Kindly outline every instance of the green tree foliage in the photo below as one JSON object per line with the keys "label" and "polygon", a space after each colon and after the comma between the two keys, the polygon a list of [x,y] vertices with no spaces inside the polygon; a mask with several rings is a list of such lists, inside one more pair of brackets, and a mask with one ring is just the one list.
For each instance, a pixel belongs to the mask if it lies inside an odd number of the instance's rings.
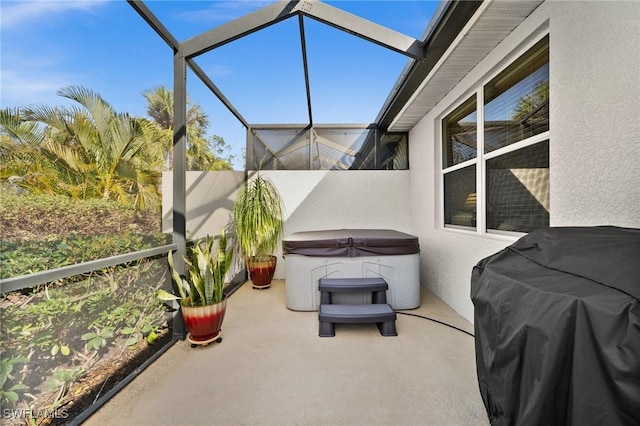
{"label": "green tree foliage", "polygon": [[153,149],[153,144],[149,144],[147,138],[151,124],[148,120],[131,117],[125,113],[119,113],[97,93],[83,87],[69,86],[58,91],[58,95],[72,100],[78,104],[70,107],[57,107],[41,106],[0,110],[0,124],[5,132],[0,140],[0,176],[34,193],[61,194],[81,199],[92,198],[114,199],[123,204],[132,204],[141,209],[157,203],[160,176],[161,152]]}
{"label": "green tree foliage", "polygon": [[[200,106],[188,103],[186,123],[187,133],[187,169],[204,171],[217,170],[232,170],[231,162],[231,156],[224,158],[224,154],[228,151],[228,147],[222,137],[215,135],[206,139],[206,131],[209,124],[209,119]],[[169,169],[173,169],[173,126],[174,96],[172,91],[163,86],[148,90],[143,93],[147,101],[147,112],[158,128],[150,130],[153,139],[160,142],[164,152],[165,165]]]}
{"label": "green tree foliage", "polygon": [[549,88],[549,80],[538,82],[535,87],[533,93],[527,94],[520,98],[512,116],[512,120],[525,120],[534,121],[537,119],[543,119],[548,116]]}
{"label": "green tree foliage", "polygon": [[[159,204],[160,171],[173,168],[173,92],[161,86],[143,93],[148,103],[147,111],[152,120],[116,112],[113,107],[98,94],[84,87],[70,86],[57,91],[60,96],[74,101],[76,105],[65,107],[36,106],[32,107],[0,109],[0,179],[35,194],[63,195],[77,199],[103,198],[142,209]],[[209,123],[207,116],[198,105],[189,105],[187,117],[187,169],[192,170],[231,170],[231,156],[227,155],[229,148],[221,136],[206,137],[206,130]]]}

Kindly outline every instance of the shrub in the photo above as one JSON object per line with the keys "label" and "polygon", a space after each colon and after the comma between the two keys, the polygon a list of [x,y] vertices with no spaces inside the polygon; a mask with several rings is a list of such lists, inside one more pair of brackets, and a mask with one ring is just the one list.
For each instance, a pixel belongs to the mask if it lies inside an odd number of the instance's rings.
{"label": "shrub", "polygon": [[26,194],[18,195],[3,189],[0,210],[0,278],[14,277],[90,260],[98,259],[167,244],[169,240],[168,236],[160,232],[160,212],[140,212],[128,207],[121,206],[111,201],[95,200],[76,200],[61,196],[30,195]]}

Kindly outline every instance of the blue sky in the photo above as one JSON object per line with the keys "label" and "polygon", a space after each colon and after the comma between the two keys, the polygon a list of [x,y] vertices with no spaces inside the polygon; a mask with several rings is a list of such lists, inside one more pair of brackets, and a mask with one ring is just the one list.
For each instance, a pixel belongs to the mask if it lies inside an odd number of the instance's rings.
{"label": "blue sky", "polygon": [[[11,107],[37,104],[63,105],[68,103],[55,93],[67,85],[82,85],[99,93],[119,111],[146,117],[144,91],[163,85],[172,89],[172,51],[124,0],[42,1],[1,1],[0,6],[1,34],[0,40],[1,84],[0,106]],[[297,20],[289,19],[200,56],[195,59],[243,116],[252,124],[279,123],[307,123],[306,95]],[[310,19],[305,19],[312,102],[315,123],[368,123],[373,121],[407,61],[406,57]],[[178,40],[182,41],[268,5],[271,1],[163,1],[144,2]],[[326,3],[415,38],[422,35],[438,5],[437,1],[395,1],[351,0]],[[193,74],[188,74],[188,94],[190,101],[201,105],[210,118],[209,134],[223,136],[236,158],[235,166],[240,168],[245,140],[245,129]]]}

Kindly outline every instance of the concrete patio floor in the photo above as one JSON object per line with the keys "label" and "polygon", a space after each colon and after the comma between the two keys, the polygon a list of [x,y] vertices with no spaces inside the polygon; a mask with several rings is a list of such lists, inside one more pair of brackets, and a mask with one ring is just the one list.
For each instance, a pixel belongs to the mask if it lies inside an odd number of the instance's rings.
{"label": "concrete patio floor", "polygon": [[[246,283],[229,298],[222,343],[192,349],[186,341],[178,342],[84,423],[89,426],[106,425],[452,425],[489,425],[478,389],[475,367],[474,339],[466,334],[426,319],[399,314],[397,320],[398,337],[382,337],[374,324],[336,325],[336,337],[318,338],[317,312],[294,312],[285,307],[285,281],[274,281],[270,290],[257,291]],[[472,331],[472,326],[431,293],[423,289],[421,307],[408,313],[426,316]]]}

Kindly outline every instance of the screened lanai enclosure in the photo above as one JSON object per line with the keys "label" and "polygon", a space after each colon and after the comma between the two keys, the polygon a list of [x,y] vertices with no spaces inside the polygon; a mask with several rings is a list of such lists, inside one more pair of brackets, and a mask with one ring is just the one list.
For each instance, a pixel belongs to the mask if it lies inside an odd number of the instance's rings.
{"label": "screened lanai enclosure", "polygon": [[253,125],[248,133],[247,154],[248,169],[261,170],[399,170],[408,169],[408,142],[406,133],[390,133],[380,131],[375,125],[363,126],[346,125],[288,126],[276,124],[272,125]]}
{"label": "screened lanai enclosure", "polygon": [[[427,57],[427,38],[436,33],[440,39],[429,52],[442,51],[454,33],[429,30],[420,41],[318,1],[277,2],[180,43],[142,1],[128,0],[129,4],[173,51],[173,64],[168,56],[167,68],[173,67],[174,117],[174,142],[173,171],[163,175],[163,230],[168,234],[144,241],[141,249],[131,248],[131,253],[77,263],[32,274],[2,278],[3,305],[2,408],[10,407],[10,418],[3,414],[3,424],[23,424],[25,420],[80,424],[186,334],[177,305],[165,305],[154,296],[159,289],[171,290],[172,285],[166,258],[173,251],[178,271],[184,271],[182,256],[188,253],[190,242],[199,235],[216,234],[228,219],[228,212],[239,187],[255,171],[296,173],[292,175],[271,175],[291,196],[287,202],[289,232],[308,226],[334,226],[321,220],[324,216],[347,226],[387,226],[409,231],[408,208],[408,133],[387,131],[391,116],[398,112],[398,102],[409,98],[416,82],[396,86],[373,123],[352,123],[347,115],[341,123],[318,123],[314,118],[305,28],[310,19],[389,50],[408,61],[402,77],[426,73],[436,61]],[[297,21],[301,63],[299,71],[304,80],[307,120],[303,123],[250,123],[217,86],[206,68],[197,63],[199,56],[233,41],[287,20]],[[245,171],[211,172],[189,172],[186,166],[186,131],[188,75],[195,75],[246,129]],[[316,193],[347,199],[378,215],[374,218],[336,213],[306,206],[301,200],[314,198]],[[246,279],[243,262],[236,262],[227,278],[227,293],[232,294]],[[444,20],[455,10],[467,17],[477,6],[443,3],[436,13]],[[294,183],[299,186],[287,189],[285,183]]]}
{"label": "screened lanai enclosure", "polygon": [[[276,2],[245,16],[179,43],[143,2],[129,1],[131,5],[174,51],[174,157],[172,214],[174,242],[178,245],[178,253],[184,253],[186,238],[185,163],[187,100],[187,66],[247,129],[246,170],[397,170],[408,169],[408,137],[406,133],[389,133],[381,124],[393,102],[383,105],[377,122],[362,125],[344,124],[318,124],[314,120],[305,34],[305,19],[315,20],[391,50],[418,62],[426,60],[426,43],[318,1],[302,1]],[[302,64],[300,72],[304,75],[308,120],[307,124],[251,124],[229,101],[208,75],[207,70],[197,64],[197,58],[204,53],[288,19],[298,19]]]}
{"label": "screened lanai enclosure", "polygon": [[[303,1],[277,2],[258,11],[180,43],[166,30],[162,24],[142,2],[129,2],[138,12],[174,50],[176,128],[180,128],[178,119],[186,117],[186,95],[187,89],[185,66],[189,67],[247,129],[246,166],[247,170],[317,170],[408,169],[408,142],[406,133],[390,133],[376,123],[358,124],[349,124],[348,117],[346,123],[334,124],[318,124],[314,120],[310,87],[305,32],[305,19],[313,19],[411,58],[421,60],[425,58],[425,50],[422,42],[317,1]],[[279,124],[250,124],[228,100],[209,77],[206,70],[197,65],[196,60],[199,55],[287,19],[298,19],[302,64],[300,72],[304,75],[308,120],[306,124],[289,123]],[[176,132],[175,138],[176,150],[180,148],[184,135]]]}
{"label": "screened lanai enclosure", "polygon": [[[410,2],[390,2],[381,26],[370,11],[383,2],[325,2],[314,0],[212,3],[250,6],[251,13],[223,17],[197,2],[120,2],[76,2],[101,32],[84,50],[78,38],[45,40],[74,58],[86,49],[94,54],[89,73],[93,78],[112,49],[120,54],[109,78],[124,87],[143,60],[144,85],[169,81],[173,121],[160,136],[144,139],[147,144],[169,148],[154,169],[154,215],[151,227],[134,207],[114,220],[105,210],[115,206],[93,200],[87,209],[72,198],[69,219],[60,220],[58,205],[34,216],[30,197],[20,197],[19,176],[0,176],[0,196],[15,191],[0,204],[14,203],[14,223],[35,223],[50,215],[55,226],[80,221],[93,232],[109,221],[119,234],[85,233],[81,242],[67,234],[55,240],[46,230],[29,241],[0,238],[0,401],[3,425],[46,424],[384,424],[489,424],[489,405],[504,413],[495,397],[485,401],[477,347],[485,323],[494,327],[495,287],[486,271],[524,271],[492,260],[518,254],[518,264],[541,264],[519,253],[513,241],[540,228],[586,226],[609,232],[606,224],[637,228],[636,123],[628,113],[638,109],[638,29],[640,5],[633,2],[570,2],[535,0],[443,0],[420,13],[398,12]],[[277,247],[274,285],[267,291],[252,289],[241,257],[237,255],[224,283],[229,306],[225,320],[225,343],[196,348],[189,346],[179,304],[159,300],[158,290],[174,291],[168,259],[172,254],[178,274],[186,272],[185,258],[199,237],[219,234],[230,222],[230,214],[242,186],[259,174],[271,180],[283,198],[284,231]],[[214,100],[216,125],[232,122],[241,135],[231,142],[242,147],[242,163],[233,170],[194,171],[190,159],[189,105]],[[321,306],[353,298],[384,309],[385,334],[374,323],[344,324],[322,316]],[[3,47],[17,45],[8,33],[45,41],[32,24],[5,33],[6,11],[64,2],[3,2]],[[624,356],[611,358],[626,375],[630,410],[637,419],[637,393],[631,385],[638,357],[620,344]],[[16,74],[14,93],[40,84],[7,66],[16,62],[45,62],[38,54],[22,48],[17,61],[3,61],[2,76]],[[386,261],[360,256],[314,256],[291,252],[290,244],[326,254],[327,245],[349,253],[393,250]],[[529,342],[541,322],[499,322],[506,336]],[[488,321],[474,315],[473,280],[482,270]],[[354,290],[362,278],[373,278],[361,292],[331,296],[336,289],[322,280],[335,273]],[[574,358],[589,375],[563,365],[570,377],[596,376],[589,354],[574,348]],[[286,96],[264,96],[266,86],[275,86],[276,95],[296,92],[295,119],[280,118]],[[607,255],[609,247],[592,252],[585,266],[607,276]],[[86,32],[85,20],[51,13],[42,18]],[[537,320],[549,305],[524,297],[521,311]],[[232,58],[234,77],[225,81],[220,58],[236,48],[242,53]],[[604,414],[611,414],[599,394],[581,402]],[[373,103],[366,92],[349,91],[354,82],[385,93]],[[22,143],[2,125],[0,155],[5,156],[5,142]],[[384,84],[363,77],[371,70],[393,74]],[[358,70],[347,76],[341,59],[352,55]],[[563,398],[542,399],[555,406],[537,412],[558,414]],[[403,294],[394,293],[387,277],[411,286]],[[127,15],[147,33],[132,38]],[[573,278],[588,278],[579,264],[566,270]],[[606,285],[612,298],[629,307],[628,298]],[[617,311],[602,323],[603,339],[611,340],[606,323],[622,315]],[[528,289],[542,276],[536,272],[522,277]],[[367,57],[366,46],[385,53],[385,59]],[[533,371],[521,383],[538,385],[540,375]],[[514,371],[506,371],[504,383],[514,388]],[[319,28],[341,36],[330,43],[326,33],[313,33]],[[408,36],[410,20],[423,35]],[[526,243],[521,249],[532,253],[542,246]],[[503,345],[510,360],[516,345]],[[20,254],[18,263],[5,253],[11,250]],[[550,332],[557,334],[557,324],[548,320]],[[297,58],[283,62],[281,52]],[[580,399],[589,393],[569,391]],[[346,49],[345,39],[359,42]],[[93,13],[102,6],[111,14]],[[154,41],[164,50],[148,49]],[[525,294],[515,288],[513,300]],[[287,43],[272,41],[285,34]],[[614,324],[613,329],[638,331]]]}

